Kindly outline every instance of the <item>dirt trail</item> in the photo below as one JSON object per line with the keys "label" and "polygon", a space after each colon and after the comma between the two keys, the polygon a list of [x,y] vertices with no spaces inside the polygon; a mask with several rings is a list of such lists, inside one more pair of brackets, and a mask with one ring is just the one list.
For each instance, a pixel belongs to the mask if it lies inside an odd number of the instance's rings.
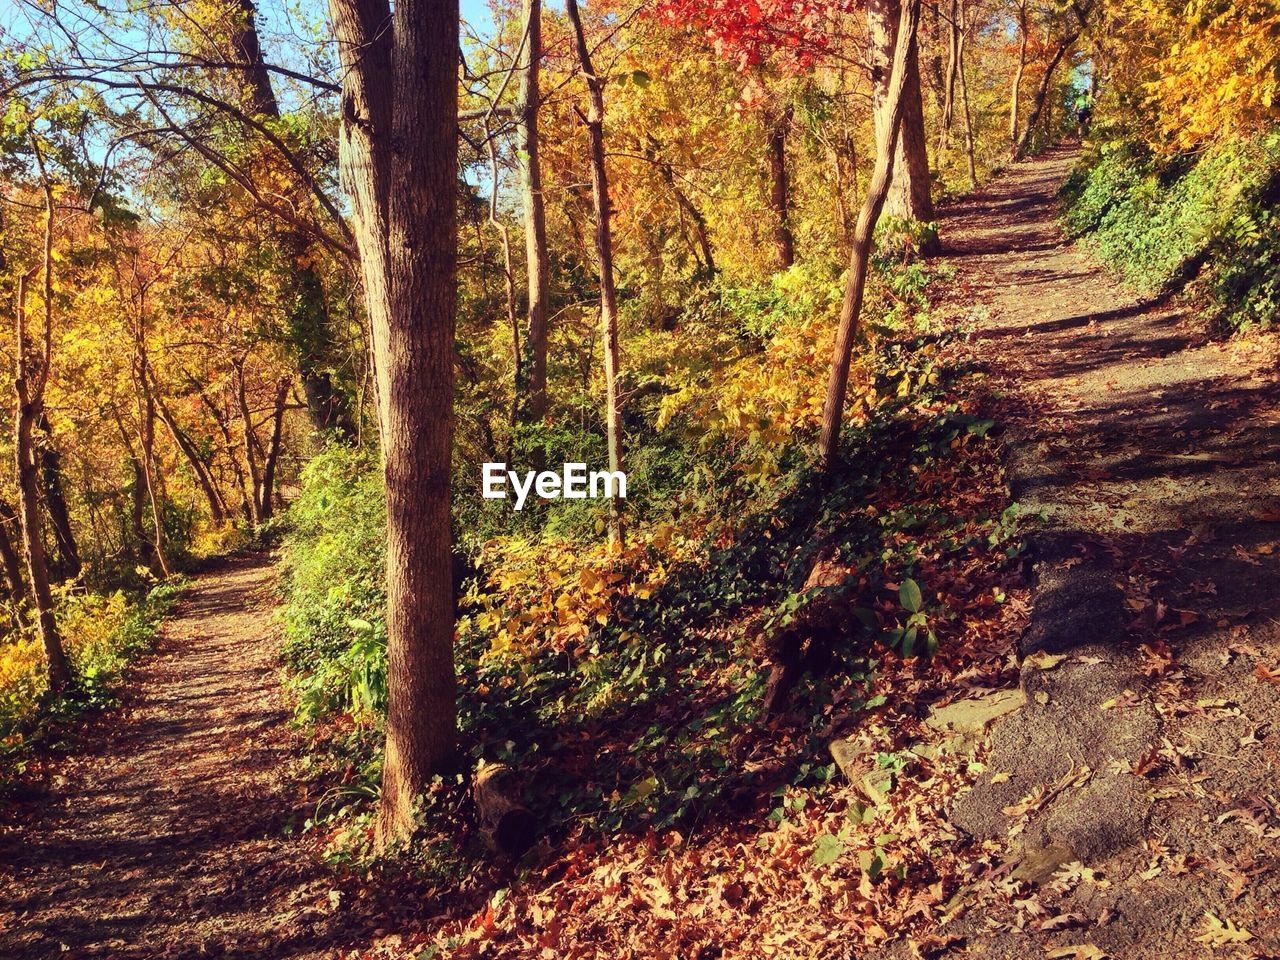
{"label": "dirt trail", "polygon": [[[1279,386],[1274,335],[1221,343],[1201,332],[1195,310],[1180,303],[1142,300],[1107,273],[1084,247],[1065,242],[1058,225],[1055,194],[1077,157],[1066,146],[1014,168],[980,195],[953,209],[943,224],[948,257],[979,304],[975,348],[992,375],[1010,433],[1014,495],[1028,513],[1043,515],[1033,539],[1035,584],[1033,622],[1022,642],[1024,707],[995,724],[985,776],[952,812],[957,826],[993,845],[1020,878],[1039,882],[1037,900],[1054,914],[1077,914],[1060,933],[1036,932],[1043,916],[996,907],[963,923],[971,951],[995,958],[1039,955],[1042,947],[1089,943],[1117,958],[1209,956],[1215,940],[1206,912],[1250,931],[1244,950],[1280,947],[1280,671],[1280,555]],[[1054,892],[1052,874],[1071,861],[1104,871],[1104,879],[1064,881],[1069,893]]]}
{"label": "dirt trail", "polygon": [[264,558],[236,560],[199,579],[164,627],[155,653],[148,655],[130,682],[131,699],[96,723],[53,783],[48,798],[0,832],[0,956],[7,958],[140,958],[216,956],[272,958],[323,956],[346,912],[333,909],[323,868],[281,835],[296,810],[284,776],[293,757],[278,677],[278,650],[272,619],[274,571]]}

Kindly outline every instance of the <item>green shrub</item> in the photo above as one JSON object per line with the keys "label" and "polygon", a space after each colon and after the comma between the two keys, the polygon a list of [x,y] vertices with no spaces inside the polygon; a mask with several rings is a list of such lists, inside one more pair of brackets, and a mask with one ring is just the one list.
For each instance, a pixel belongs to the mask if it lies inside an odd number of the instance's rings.
{"label": "green shrub", "polygon": [[1199,156],[1160,160],[1125,142],[1104,145],[1066,184],[1066,226],[1073,236],[1087,236],[1099,254],[1140,291],[1154,294],[1180,289],[1191,281],[1213,301],[1215,316],[1234,325],[1273,323],[1277,307],[1277,264],[1280,260],[1280,236],[1276,230],[1275,200],[1280,178],[1280,134],[1274,133],[1253,140],[1223,143]]}

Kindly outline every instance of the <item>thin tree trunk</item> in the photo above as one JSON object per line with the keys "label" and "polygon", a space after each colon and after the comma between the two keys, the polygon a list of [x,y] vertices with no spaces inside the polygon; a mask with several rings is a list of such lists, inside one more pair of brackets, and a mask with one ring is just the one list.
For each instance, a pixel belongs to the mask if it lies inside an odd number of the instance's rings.
{"label": "thin tree trunk", "polygon": [[972,189],[976,190],[978,185],[975,162],[974,135],[968,91],[964,56],[968,24],[967,19],[967,9],[962,1],[959,6],[959,38],[957,46],[957,69],[960,85],[964,124],[965,142],[965,149],[969,178]]}
{"label": "thin tree trunk", "polygon": [[1026,128],[1014,151],[1014,158],[1019,160],[1025,157],[1032,143],[1042,112],[1044,111],[1054,72],[1066,53],[1079,37],[1079,30],[1067,35],[1058,45],[1046,68],[1033,100],[1033,106],[1029,115]]}
{"label": "thin tree trunk", "polygon": [[[619,387],[619,365],[617,303],[614,273],[608,185],[605,161],[603,128],[604,118],[603,80],[594,70],[576,0],[566,0],[566,11],[574,31],[578,60],[587,84],[589,95],[589,111],[584,120],[589,133],[594,207],[596,222],[596,251],[600,273],[601,323],[606,389],[605,415],[610,471],[622,471],[622,432]],[[618,500],[610,499],[611,518],[610,537],[613,542],[621,544],[624,534]]]}
{"label": "thin tree trunk", "polygon": [[946,151],[950,145],[950,132],[953,122],[955,91],[959,62],[959,53],[958,0],[951,1],[947,38],[948,42],[947,63],[941,111],[939,142],[939,151]]}
{"label": "thin tree trunk", "polygon": [[14,545],[15,541],[21,542],[21,521],[13,507],[7,500],[0,499],[0,561],[2,561],[6,587],[17,619],[21,605],[26,601],[26,590],[21,571],[21,559]]}
{"label": "thin tree trunk", "polygon": [[770,123],[768,133],[768,154],[770,195],[769,200],[774,216],[774,243],[777,267],[785,270],[795,262],[794,239],[790,224],[790,189],[786,157],[786,139],[793,115],[792,107],[788,106]]}
{"label": "thin tree trunk", "polygon": [[222,523],[226,517],[226,504],[207,467],[189,436],[181,428],[161,396],[156,391],[153,395],[158,412],[179,449],[186,459],[208,504],[211,519],[216,523]]}
{"label": "thin tree trunk", "polygon": [[53,440],[46,412],[42,411],[37,426],[36,446],[44,495],[45,508],[48,515],[58,553],[58,562],[55,567],[56,579],[60,582],[74,579],[79,576],[82,566],[63,486],[60,455]]}
{"label": "thin tree trunk", "polygon": [[40,523],[37,453],[33,436],[35,426],[43,412],[43,400],[51,363],[53,311],[52,255],[55,207],[52,187],[46,175],[40,146],[32,137],[32,147],[43,185],[45,204],[45,226],[43,246],[43,327],[39,351],[32,365],[26,329],[26,276],[19,276],[16,307],[16,345],[14,444],[24,547],[32,599],[35,606],[39,634],[46,655],[49,689],[58,696],[73,684],[73,675],[55,619],[52,595]]}
{"label": "thin tree trunk", "polygon": [[1018,59],[1012,83],[1010,102],[1009,143],[1016,146],[1018,139],[1021,86],[1025,70],[1027,48],[1029,40],[1027,10],[1027,0],[1020,0],[1018,16],[1019,32],[1020,37]]}
{"label": "thin tree trunk", "polygon": [[903,115],[909,61],[916,42],[921,0],[904,0],[901,7],[891,71],[883,136],[878,138],[876,162],[855,230],[849,268],[839,324],[837,329],[823,414],[819,451],[821,464],[828,474],[835,470],[843,411],[853,350],[860,326],[860,318],[866,279],[874,238],[874,229],[889,192]]}
{"label": "thin tree trunk", "polygon": [[237,444],[231,431],[228,414],[219,407],[203,388],[196,381],[192,380],[192,385],[196,390],[202,403],[209,412],[223,437],[224,451],[231,464],[232,472],[241,497],[240,509],[246,523],[253,524],[252,491],[243,466],[237,453]]}
{"label": "thin tree trunk", "polygon": [[679,208],[691,220],[694,237],[693,247],[695,259],[699,260],[699,273],[708,278],[714,276],[716,269],[714,254],[705,217],[684,191],[677,184],[673,167],[670,163],[655,158],[653,162],[658,168],[664,181],[670,190]]}
{"label": "thin tree trunk", "polygon": [[260,510],[262,479],[260,467],[261,449],[252,421],[252,415],[248,402],[244,370],[244,358],[240,358],[234,365],[237,373],[236,396],[241,420],[242,448],[244,453],[250,484],[252,521],[255,525],[263,521]]}
{"label": "thin tree trunk", "polygon": [[521,86],[518,119],[519,167],[525,228],[528,300],[526,330],[526,349],[528,356],[528,412],[530,419],[537,420],[545,414],[547,403],[547,366],[550,302],[550,270],[539,146],[538,114],[540,107],[539,71],[542,56],[541,19],[541,0],[524,0],[525,43],[521,69]]}
{"label": "thin tree trunk", "polygon": [[[890,191],[882,212],[892,216],[922,222],[932,221],[934,217],[920,84],[917,36],[913,38],[907,57],[901,108],[901,125]],[[883,139],[889,117],[891,64],[896,52],[896,38],[899,20],[900,0],[870,0],[867,6],[875,130],[877,143]]]}
{"label": "thin tree trunk", "polygon": [[453,652],[454,614],[450,513],[457,239],[457,122],[459,17],[457,0],[396,0],[393,13],[387,0],[329,0],[342,70],[339,172],[350,203],[372,341],[387,504],[387,665],[388,705],[377,841],[379,847],[407,838],[413,828],[415,802],[435,774],[443,772],[455,756],[457,735]]}
{"label": "thin tree trunk", "polygon": [[265,520],[271,518],[274,513],[274,492],[276,468],[282,444],[283,422],[290,384],[290,378],[284,377],[279,381],[273,410],[271,434],[262,470],[262,486],[258,508],[258,515]]}
{"label": "thin tree trunk", "polygon": [[150,379],[144,352],[141,347],[137,358],[138,370],[137,380],[140,456],[152,518],[155,561],[161,575],[168,578],[172,573],[167,549],[163,511],[163,499],[160,493],[154,453],[154,441],[156,410],[149,383]]}

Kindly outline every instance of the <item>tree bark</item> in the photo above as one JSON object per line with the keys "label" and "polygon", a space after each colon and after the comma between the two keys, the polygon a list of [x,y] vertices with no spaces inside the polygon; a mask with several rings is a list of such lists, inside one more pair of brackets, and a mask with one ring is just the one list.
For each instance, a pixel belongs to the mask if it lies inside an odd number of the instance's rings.
{"label": "tree bark", "polygon": [[958,0],[952,0],[948,20],[948,51],[947,66],[942,98],[939,141],[939,149],[944,151],[950,148],[950,132],[953,122],[955,91],[959,62]]}
{"label": "tree bark", "polygon": [[[622,471],[622,440],[617,310],[607,173],[605,163],[603,127],[604,119],[603,79],[595,73],[576,0],[566,0],[566,11],[574,31],[578,60],[588,87],[589,111],[584,120],[589,133],[594,209],[596,224],[595,241],[600,280],[602,337],[606,386],[605,417],[610,471]],[[610,499],[610,539],[620,544],[624,535],[618,499]]]}
{"label": "tree bark", "polygon": [[455,675],[452,659],[454,624],[450,508],[457,230],[457,120],[459,19],[457,0],[397,0],[392,13],[388,0],[329,0],[342,69],[339,173],[350,203],[372,341],[387,504],[387,622],[388,706],[377,841],[381,848],[410,836],[416,797],[451,763],[456,751]]}
{"label": "tree bark", "polygon": [[840,319],[836,335],[823,413],[819,450],[821,464],[829,476],[835,469],[844,404],[854,344],[859,331],[861,310],[874,236],[874,228],[890,190],[897,145],[903,120],[910,59],[916,42],[921,0],[904,0],[901,7],[890,77],[883,134],[878,138],[876,162],[855,230]]}
{"label": "tree bark", "polygon": [[60,455],[53,441],[52,434],[46,413],[42,411],[37,426],[38,439],[36,443],[46,511],[51,525],[58,554],[58,562],[55,568],[57,582],[73,580],[81,574],[82,566],[63,486]]}
{"label": "tree bark", "polygon": [[[893,179],[882,213],[893,216],[923,222],[932,221],[934,217],[920,83],[917,42],[915,35],[907,54],[901,109],[901,127],[893,170]],[[901,0],[869,0],[867,10],[870,44],[869,54],[873,92],[873,112],[877,144],[882,140],[889,125],[892,97],[890,91],[892,61],[896,54],[896,40]]]}
{"label": "tree bark", "polygon": [[222,523],[226,518],[227,509],[225,501],[204,461],[191,438],[183,431],[165,402],[157,391],[153,395],[160,416],[179,449],[187,461],[208,504],[211,519],[216,523]]}
{"label": "tree bark", "polygon": [[35,426],[43,412],[43,400],[51,363],[53,312],[52,256],[55,204],[52,187],[46,175],[40,148],[33,137],[32,148],[44,187],[45,223],[43,246],[43,326],[39,352],[30,358],[26,324],[26,276],[18,278],[16,310],[14,445],[24,548],[32,600],[35,607],[38,631],[46,655],[49,688],[54,695],[62,694],[73,685],[73,675],[55,619],[50,581],[41,531],[37,455],[33,434]]}
{"label": "tree bark", "polygon": [[1019,36],[1019,48],[1018,59],[1013,78],[1010,96],[1009,144],[1016,146],[1018,139],[1021,87],[1026,65],[1026,53],[1029,40],[1027,8],[1027,0],[1020,0],[1018,14]]}
{"label": "tree bark", "polygon": [[550,268],[539,147],[538,113],[540,108],[540,65],[543,52],[541,33],[541,0],[524,0],[525,42],[521,65],[521,85],[518,118],[519,167],[525,230],[527,281],[526,349],[528,356],[528,416],[536,421],[545,414],[547,403],[547,365],[550,301]]}
{"label": "tree bark", "polygon": [[976,172],[974,135],[968,90],[964,55],[968,25],[967,20],[967,9],[962,1],[959,5],[959,21],[957,51],[957,69],[960,85],[965,137],[965,150],[968,172],[971,188],[976,190],[978,185]]}
{"label": "tree bark", "polygon": [[261,487],[257,511],[260,518],[264,520],[269,519],[274,515],[274,493],[276,469],[282,444],[284,414],[288,398],[290,379],[285,377],[278,382],[272,417],[272,430],[263,465]]}
{"label": "tree bark", "polygon": [[1031,146],[1039,120],[1044,109],[1054,72],[1066,53],[1079,37],[1079,30],[1070,33],[1059,42],[1046,68],[1033,100],[1033,107],[1028,117],[1027,126],[1014,151],[1014,158],[1020,160],[1025,157]]}
{"label": "tree bark", "polygon": [[0,499],[0,562],[2,562],[6,588],[16,616],[18,610],[26,599],[26,590],[21,571],[21,560],[10,533],[20,542],[21,536],[21,521],[11,504],[6,500]]}
{"label": "tree bark", "polygon": [[774,217],[774,242],[776,262],[779,269],[786,269],[793,265],[795,257],[794,238],[790,224],[790,189],[786,155],[786,140],[793,114],[792,108],[788,106],[770,121],[768,133],[768,157],[770,194],[769,201]]}
{"label": "tree bark", "polygon": [[150,386],[150,375],[142,339],[145,335],[140,319],[138,352],[135,359],[137,371],[136,379],[140,456],[152,518],[154,557],[159,573],[166,578],[173,573],[168,558],[163,510],[163,498],[160,492],[155,460],[154,444],[156,409]]}

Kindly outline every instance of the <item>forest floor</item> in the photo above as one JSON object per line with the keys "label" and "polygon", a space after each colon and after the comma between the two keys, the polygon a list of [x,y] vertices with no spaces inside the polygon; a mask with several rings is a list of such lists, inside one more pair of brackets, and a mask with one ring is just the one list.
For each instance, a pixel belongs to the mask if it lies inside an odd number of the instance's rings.
{"label": "forest floor", "polygon": [[[1264,957],[1280,952],[1280,575],[1277,337],[1212,338],[1188,304],[1137,298],[1058,228],[1056,192],[1076,158],[1065,146],[1011,171],[943,216],[944,257],[956,270],[945,297],[972,328],[968,350],[984,369],[978,386],[1001,426],[1011,488],[1031,532],[1034,577],[1030,626],[1020,637],[996,616],[970,666],[945,675],[940,664],[971,653],[943,648],[936,667],[912,660],[893,668],[916,685],[893,688],[862,734],[903,740],[873,745],[881,757],[906,757],[885,813],[902,837],[874,841],[915,851],[902,872],[874,875],[842,840],[822,847],[854,808],[858,785],[830,784],[781,823],[766,822],[770,796],[751,798],[741,818],[718,814],[696,837],[621,837],[554,849],[469,903],[445,908],[457,957],[986,957],[990,959]],[[55,763],[43,795],[6,810],[0,824],[0,957],[233,957],[410,956],[439,939],[442,918],[407,885],[377,890],[356,873],[340,877],[293,835],[313,806],[290,772],[300,752],[280,687],[273,570],[265,558],[241,558],[198,578],[131,679],[129,698],[85,729],[73,754]],[[987,596],[1004,571],[967,569],[955,575],[970,597]],[[928,723],[950,709],[954,729],[969,723],[990,736],[950,741]],[[974,501],[1007,503],[1004,489],[982,489]],[[944,758],[954,746],[974,760]]]}
{"label": "forest floor", "polygon": [[344,926],[358,919],[339,909],[327,868],[284,836],[286,827],[300,820],[297,789],[285,774],[297,753],[279,679],[280,661],[274,625],[275,572],[266,556],[233,559],[197,579],[162,629],[156,647],[130,675],[126,700],[94,721],[75,742],[75,752],[56,765],[41,795],[8,810],[0,824],[0,956],[8,958],[163,958],[204,957],[306,958],[330,955],[326,947],[356,935]]}

